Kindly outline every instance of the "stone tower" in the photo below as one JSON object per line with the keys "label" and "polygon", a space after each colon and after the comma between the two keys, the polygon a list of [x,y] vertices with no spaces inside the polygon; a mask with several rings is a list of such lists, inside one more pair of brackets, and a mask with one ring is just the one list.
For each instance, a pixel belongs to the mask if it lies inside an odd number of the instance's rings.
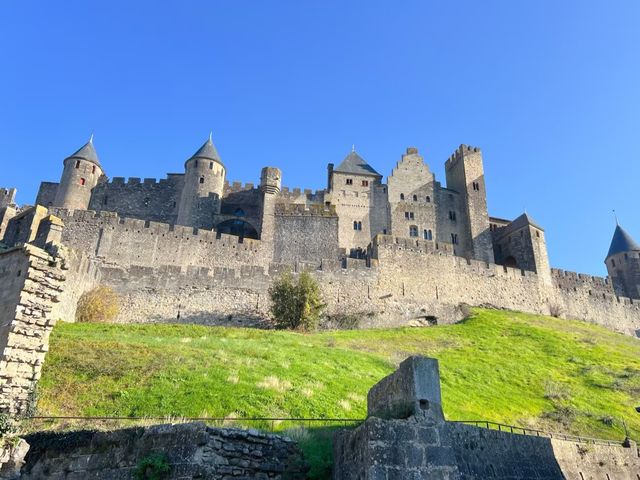
{"label": "stone tower", "polygon": [[54,198],[52,205],[60,208],[88,210],[92,190],[103,175],[103,171],[99,161],[98,156],[93,144],[93,135],[88,143],[64,160],[64,166],[63,173]]}
{"label": "stone tower", "polygon": [[220,213],[220,200],[223,194],[226,170],[214,145],[211,136],[195,154],[185,162],[185,168],[184,185],[181,193],[176,224],[200,228],[213,229],[213,216]]}
{"label": "stone tower", "polygon": [[479,148],[465,145],[461,145],[445,164],[447,188],[457,191],[461,196],[462,204],[467,214],[457,221],[462,222],[463,239],[461,255],[493,263],[494,259],[492,240],[489,225],[489,218],[487,206],[482,154]]}
{"label": "stone tower", "polygon": [[379,233],[386,233],[388,212],[386,186],[381,185],[382,176],[353,149],[335,169],[332,164],[329,165],[328,192],[324,200],[335,206],[338,217],[338,236],[340,248],[345,250],[347,255],[356,256],[363,254],[373,237]]}
{"label": "stone tower", "polygon": [[261,170],[260,187],[262,195],[261,221],[260,232],[260,238],[267,249],[267,247],[273,249],[274,245],[275,229],[275,207],[276,199],[281,189],[281,179],[282,177],[281,170],[275,167],[265,167]]}
{"label": "stone tower", "polygon": [[618,224],[616,227],[605,262],[616,295],[623,296],[635,299],[640,299],[640,247],[626,231]]}

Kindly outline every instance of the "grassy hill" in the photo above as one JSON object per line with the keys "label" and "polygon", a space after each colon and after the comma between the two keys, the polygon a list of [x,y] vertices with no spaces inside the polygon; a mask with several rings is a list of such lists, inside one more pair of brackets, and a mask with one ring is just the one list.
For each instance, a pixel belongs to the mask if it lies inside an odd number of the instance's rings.
{"label": "grassy hill", "polygon": [[[632,408],[640,402],[640,341],[590,324],[512,312],[477,309],[472,318],[454,326],[323,332],[313,334],[187,325],[156,325],[59,324],[54,330],[39,389],[38,411],[40,415],[239,417],[365,417],[367,390],[410,354],[422,354],[440,359],[444,411],[449,420],[486,420],[595,437],[621,439],[624,435],[620,419],[625,419],[633,439],[640,440],[640,417]],[[326,449],[309,452],[318,473],[328,461]]]}

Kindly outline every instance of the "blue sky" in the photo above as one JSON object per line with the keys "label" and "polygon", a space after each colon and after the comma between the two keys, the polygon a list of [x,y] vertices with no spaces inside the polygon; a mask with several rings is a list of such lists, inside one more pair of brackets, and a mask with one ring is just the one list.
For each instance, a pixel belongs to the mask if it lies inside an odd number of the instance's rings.
{"label": "blue sky", "polygon": [[615,226],[611,211],[615,207],[624,227],[640,241],[639,193],[640,161],[640,2],[636,0],[602,1],[573,0],[501,1],[262,1],[51,1],[3,0],[0,7],[0,186],[17,186],[19,203],[33,202],[40,180],[58,180],[64,159],[95,133],[95,144],[108,176],[164,177],[167,172],[181,172],[184,160],[204,142],[210,131],[227,168],[228,179],[257,182],[262,165],[282,167],[284,186],[319,189],[325,187],[327,162],[340,162],[354,143],[359,153],[387,176],[407,146],[417,146],[440,181],[444,181],[443,161],[462,143],[480,146],[484,153],[490,214],[511,219],[526,210],[545,228],[553,266],[604,275],[603,259]]}

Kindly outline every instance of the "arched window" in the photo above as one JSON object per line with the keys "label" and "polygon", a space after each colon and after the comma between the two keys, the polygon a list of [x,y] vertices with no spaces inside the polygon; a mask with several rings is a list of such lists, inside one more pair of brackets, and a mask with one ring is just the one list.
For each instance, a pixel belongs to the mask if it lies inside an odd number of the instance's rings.
{"label": "arched window", "polygon": [[418,199],[417,195],[413,195],[413,200],[414,202],[418,200]]}
{"label": "arched window", "polygon": [[80,178],[80,182],[79,180],[80,185],[85,185],[86,180],[84,179],[86,178]]}
{"label": "arched window", "polygon": [[414,225],[411,225],[409,229],[409,233],[410,237],[418,237],[418,227]]}
{"label": "arched window", "polygon": [[423,229],[423,238],[426,240],[432,240],[432,231],[430,230],[425,229],[424,231]]}
{"label": "arched window", "polygon": [[75,166],[75,167],[77,170],[80,166],[80,160],[77,160]]}
{"label": "arched window", "polygon": [[404,194],[402,192],[400,195],[400,200],[404,200],[405,198]]}
{"label": "arched window", "polygon": [[426,202],[429,203],[431,202],[431,200],[430,196],[426,196]]}
{"label": "arched window", "polygon": [[203,184],[205,179],[204,176],[201,176],[199,180],[199,183],[202,184]]}
{"label": "arched window", "polygon": [[213,168],[213,162],[210,162],[209,167],[210,170],[214,169]]}
{"label": "arched window", "polygon": [[457,234],[453,233],[451,235],[451,240],[454,245],[458,244],[458,238]]}
{"label": "arched window", "polygon": [[363,230],[362,229],[362,222],[358,221],[354,221],[353,224],[353,226],[354,230],[359,231]]}

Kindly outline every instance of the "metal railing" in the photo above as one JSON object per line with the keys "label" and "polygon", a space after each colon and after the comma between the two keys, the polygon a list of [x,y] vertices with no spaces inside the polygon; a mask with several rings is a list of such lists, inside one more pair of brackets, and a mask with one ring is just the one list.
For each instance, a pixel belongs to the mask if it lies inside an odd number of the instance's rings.
{"label": "metal railing", "polygon": [[614,445],[620,446],[624,442],[615,440],[601,439],[586,437],[571,435],[560,433],[548,432],[536,429],[516,426],[503,424],[495,422],[479,420],[457,420],[450,423],[460,423],[472,425],[477,427],[509,433],[563,440],[583,443],[607,445],[609,446]]}

